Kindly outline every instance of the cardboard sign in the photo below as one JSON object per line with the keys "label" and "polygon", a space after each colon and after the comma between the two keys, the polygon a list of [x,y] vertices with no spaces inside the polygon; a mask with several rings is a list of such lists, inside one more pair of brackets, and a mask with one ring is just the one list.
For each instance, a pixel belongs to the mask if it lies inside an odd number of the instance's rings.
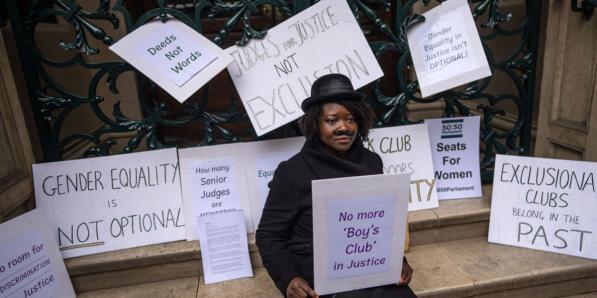
{"label": "cardboard sign", "polygon": [[480,116],[472,116],[470,117],[465,117],[438,119],[425,119],[428,128],[432,150],[438,196],[439,200],[450,199],[473,198],[481,198],[482,194],[480,170],[479,151]]}
{"label": "cardboard sign", "polygon": [[383,162],[385,174],[407,173],[411,173],[411,182],[409,203],[408,210],[411,211],[438,207],[438,197],[435,182],[435,172],[433,166],[432,156],[427,127],[425,124],[412,125],[382,128],[375,129],[370,132],[368,141],[364,143],[365,147],[381,156]]}
{"label": "cardboard sign", "polygon": [[43,213],[37,209],[25,214],[0,225],[0,275],[0,297],[76,297],[62,258],[56,244],[55,238]]}
{"label": "cardboard sign", "polygon": [[407,36],[410,50],[421,91],[422,96],[425,97],[492,75],[472,15],[470,8],[466,0],[449,0],[423,14],[425,21],[416,25],[407,32]]}
{"label": "cardboard sign", "polygon": [[38,164],[33,165],[34,187],[37,207],[45,212],[64,258],[179,240],[184,239],[184,223],[180,185],[180,177],[176,149],[161,150],[86,159]]}
{"label": "cardboard sign", "polygon": [[354,88],[359,88],[383,76],[381,69],[348,5],[345,0],[322,0],[289,19],[268,30],[267,36],[262,40],[253,39],[244,47],[234,46],[225,50],[235,61],[228,66],[228,70],[244,105],[257,135],[260,136],[300,117],[303,113],[300,106],[303,100],[310,96],[311,85],[316,78],[329,73],[342,73],[350,78]]}
{"label": "cardboard sign", "polygon": [[245,169],[243,153],[244,143],[229,144],[199,147],[179,150],[179,155],[181,167],[182,184],[185,209],[185,217],[194,219],[187,222],[186,229],[187,240],[197,240],[198,235],[195,218],[202,215],[215,214],[233,210],[244,210],[248,230],[253,231],[252,221],[245,174]]}
{"label": "cardboard sign", "polygon": [[497,155],[495,165],[494,180],[488,240],[494,243],[504,244],[588,258],[597,259],[597,191],[595,178],[597,177],[597,163],[552,159]]}
{"label": "cardboard sign", "polygon": [[197,223],[199,240],[201,245],[201,253],[205,284],[240,278],[253,276],[247,243],[247,232],[244,220],[244,215],[242,211],[228,211],[222,213],[206,215],[197,217]]}
{"label": "cardboard sign", "polygon": [[245,143],[245,157],[247,169],[247,180],[251,205],[253,224],[256,230],[258,226],[269,190],[268,183],[272,180],[274,172],[278,166],[280,162],[285,161],[300,151],[305,142],[305,137],[288,138]]}
{"label": "cardboard sign", "polygon": [[392,175],[376,175],[312,181],[313,197],[314,270],[315,291],[321,295],[395,283],[399,282],[402,267],[408,203],[408,196],[410,179],[409,174],[396,174]]}
{"label": "cardboard sign", "polygon": [[156,20],[143,25],[111,46],[110,49],[132,65],[180,102],[183,102],[233,61],[229,55],[224,54],[223,50],[203,36],[179,20],[169,19],[166,23]]}

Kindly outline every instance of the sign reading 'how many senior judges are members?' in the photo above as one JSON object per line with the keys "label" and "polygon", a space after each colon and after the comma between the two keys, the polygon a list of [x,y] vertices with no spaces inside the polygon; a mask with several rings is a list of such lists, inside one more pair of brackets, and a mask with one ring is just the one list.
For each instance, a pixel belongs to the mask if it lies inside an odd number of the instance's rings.
{"label": "sign reading 'how many senior judges are members?'", "polygon": [[597,189],[595,183],[597,172],[597,163],[554,159],[496,155],[490,223],[488,239],[491,242],[529,248],[588,258],[597,259]]}
{"label": "sign reading 'how many senior judges are members?'", "polygon": [[34,188],[37,207],[45,213],[64,258],[68,258],[90,254],[184,239],[185,234],[179,169],[176,149],[169,149],[77,160],[46,163],[33,165]]}
{"label": "sign reading 'how many senior judges are members?'", "polygon": [[234,46],[224,50],[234,58],[234,62],[228,66],[228,70],[253,125],[256,134],[260,136],[300,117],[303,113],[300,107],[303,100],[310,96],[311,85],[318,77],[332,73],[341,73],[350,78],[354,88],[359,88],[383,76],[381,69],[353,14],[345,0],[322,0],[289,19],[268,30],[267,36],[261,40],[253,39],[244,47]]}

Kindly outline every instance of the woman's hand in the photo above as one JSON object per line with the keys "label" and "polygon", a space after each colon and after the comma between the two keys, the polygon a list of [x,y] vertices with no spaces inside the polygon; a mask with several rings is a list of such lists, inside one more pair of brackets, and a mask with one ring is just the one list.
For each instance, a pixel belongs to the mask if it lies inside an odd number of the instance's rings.
{"label": "woman's hand", "polygon": [[299,277],[294,277],[291,281],[287,287],[286,292],[286,296],[289,298],[304,298],[309,297],[316,298],[320,297],[316,293],[310,286],[307,281]]}
{"label": "woman's hand", "polygon": [[399,280],[399,285],[408,285],[411,280],[413,272],[413,270],[409,264],[405,262],[406,263],[403,263],[400,281]]}

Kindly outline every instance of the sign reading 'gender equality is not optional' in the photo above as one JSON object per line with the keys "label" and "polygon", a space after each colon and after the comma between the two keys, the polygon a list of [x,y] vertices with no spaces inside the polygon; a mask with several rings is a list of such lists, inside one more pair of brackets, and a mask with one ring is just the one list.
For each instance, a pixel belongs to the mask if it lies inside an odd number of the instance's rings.
{"label": "sign reading 'gender equality is not optional'", "polygon": [[496,159],[488,240],[494,243],[504,244],[588,258],[597,259],[597,190],[595,178],[597,177],[597,163],[541,158],[497,155]]}
{"label": "sign reading 'gender equality is not optional'", "polygon": [[350,78],[354,88],[359,88],[383,76],[382,71],[346,1],[347,0],[322,0],[289,19],[270,29],[264,39],[253,39],[244,47],[234,46],[225,50],[235,61],[227,67],[229,72],[252,123],[256,134],[260,136],[300,117],[303,113],[300,106],[303,100],[310,96],[311,85],[316,78],[329,73],[342,73]]}
{"label": "sign reading 'gender equality is not optional'", "polygon": [[37,208],[45,213],[64,258],[73,257],[121,249],[185,239],[179,169],[176,148],[144,152],[77,160],[46,163],[33,165],[34,188]]}

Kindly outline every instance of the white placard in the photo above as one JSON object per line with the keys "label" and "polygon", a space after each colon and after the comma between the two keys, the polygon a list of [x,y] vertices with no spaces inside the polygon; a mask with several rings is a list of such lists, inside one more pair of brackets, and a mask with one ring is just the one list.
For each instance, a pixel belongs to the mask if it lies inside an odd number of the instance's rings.
{"label": "white placard", "polygon": [[422,96],[425,97],[492,75],[472,15],[470,8],[466,0],[447,0],[436,7],[423,14],[425,21],[414,26],[407,33],[408,42]]}
{"label": "white placard", "polygon": [[[246,180],[245,160],[243,156],[244,148],[244,143],[229,144],[180,149],[179,154],[181,167],[182,187],[185,209],[185,217],[194,218],[201,215],[214,214],[234,210],[244,210],[247,229],[253,233],[253,227],[251,217],[251,209],[249,201]],[[187,240],[197,240],[197,228],[194,221],[186,224],[186,234]]]}
{"label": "white placard", "polygon": [[253,277],[251,264],[249,256],[247,237],[247,232],[244,220],[244,215],[242,211],[229,211],[223,213],[201,216],[197,217],[198,234],[201,247],[202,262],[204,275],[206,284],[245,277]]}
{"label": "white placard", "polygon": [[320,295],[390,284],[399,282],[402,268],[408,203],[410,174],[395,174],[393,175],[376,175],[312,181],[313,197],[314,270],[314,281],[315,291]]}
{"label": "white placard", "polygon": [[245,154],[247,170],[247,178],[249,194],[251,205],[253,224],[256,230],[258,226],[269,190],[268,183],[272,180],[274,172],[278,166],[280,162],[285,161],[300,151],[305,142],[305,137],[294,137],[281,139],[262,141],[245,143]]}
{"label": "white placard", "polygon": [[76,297],[61,255],[57,247],[55,239],[43,213],[37,209],[0,225],[0,275],[0,297]]}
{"label": "white placard", "polygon": [[347,0],[322,0],[289,19],[268,30],[267,36],[263,40],[253,39],[244,47],[233,46],[225,50],[235,61],[228,66],[228,70],[244,105],[257,135],[262,135],[304,115],[299,105],[310,95],[311,85],[316,78],[329,73],[341,73],[347,75],[355,88],[359,88],[384,75],[346,1]]}
{"label": "white placard", "polygon": [[473,116],[469,117],[463,117],[439,119],[425,119],[428,128],[432,150],[435,173],[437,191],[439,200],[450,199],[473,198],[481,198],[482,194],[480,170],[479,151],[480,116]]}
{"label": "white placard", "polygon": [[165,24],[158,20],[149,22],[124,37],[109,48],[132,65],[180,102],[184,102],[189,97],[232,62],[232,58],[216,45],[184,23],[175,19],[169,19]]}
{"label": "white placard", "polygon": [[412,125],[372,129],[369,135],[369,140],[364,143],[366,148],[380,155],[383,162],[385,174],[407,173],[411,173],[411,179],[410,196],[408,210],[411,211],[438,207],[438,197],[436,189],[435,174],[427,126],[423,124]]}
{"label": "white placard", "polygon": [[588,258],[597,259],[597,194],[596,189],[597,163],[553,159],[498,155],[496,159],[488,240],[494,243],[504,244]]}
{"label": "white placard", "polygon": [[184,239],[184,223],[180,185],[180,178],[176,148],[152,151],[78,160],[56,162],[33,165],[34,187],[37,207],[45,212],[64,258],[179,240]]}

